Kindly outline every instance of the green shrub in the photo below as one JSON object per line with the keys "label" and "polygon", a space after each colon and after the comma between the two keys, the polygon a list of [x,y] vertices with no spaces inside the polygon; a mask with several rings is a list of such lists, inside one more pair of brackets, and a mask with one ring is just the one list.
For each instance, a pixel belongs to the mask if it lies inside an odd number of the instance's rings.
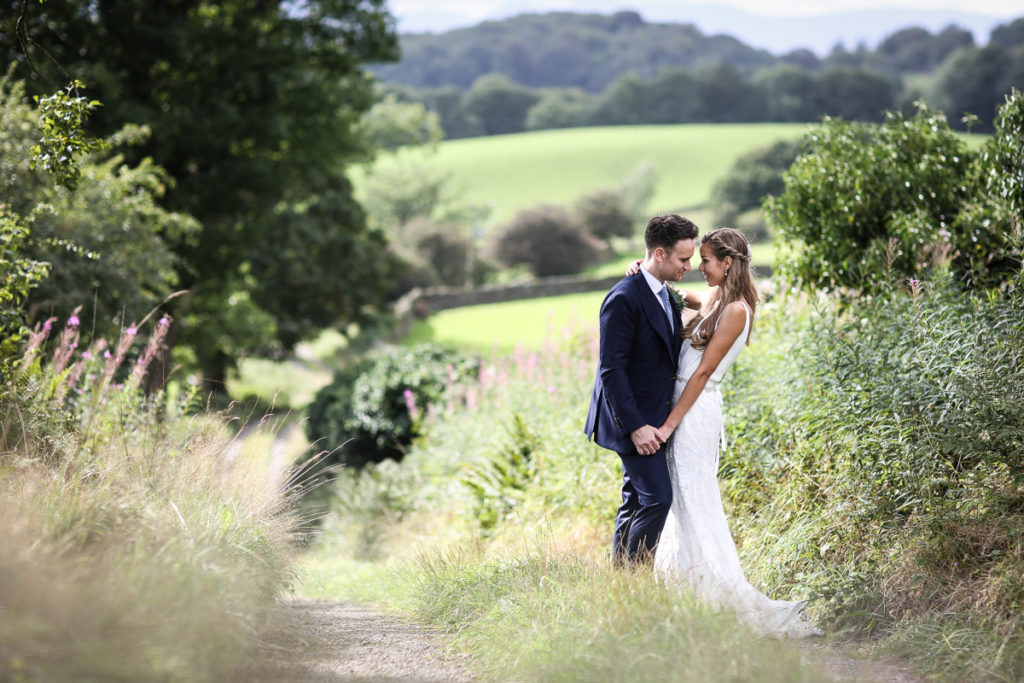
{"label": "green shrub", "polygon": [[627,208],[622,193],[611,189],[602,189],[583,196],[577,201],[575,209],[586,232],[602,241],[606,241],[613,237],[632,237],[637,228]]}
{"label": "green shrub", "polygon": [[373,354],[356,364],[337,373],[332,383],[319,391],[310,407],[306,430],[310,439],[321,443],[329,453],[321,462],[325,466],[340,464],[357,467],[389,458],[401,459],[406,449],[418,433],[428,410],[442,401],[450,388],[479,371],[479,361],[472,357],[434,345],[422,345],[414,348],[390,347]]}
{"label": "green shrub", "polygon": [[4,273],[0,284],[0,380],[6,379],[9,365],[19,352],[21,342],[25,335],[25,311],[23,305],[31,289],[44,277],[48,270],[48,264],[33,260],[25,255],[25,242],[28,236],[28,231],[5,205],[0,204],[0,272]]}
{"label": "green shrub", "polygon": [[526,265],[538,277],[574,274],[578,273],[593,262],[597,252],[595,244],[584,232],[579,222],[564,209],[556,206],[545,206],[537,209],[521,211],[496,234],[494,247],[497,258],[508,266]]}
{"label": "green shrub", "polygon": [[783,175],[792,165],[799,153],[802,141],[778,141],[770,146],[756,149],[737,158],[725,176],[715,184],[712,190],[711,204],[716,207],[715,224],[733,226],[738,216],[752,209],[759,209],[766,197],[779,195],[784,188]]}
{"label": "green shrub", "polygon": [[944,115],[920,104],[916,116],[889,113],[882,125],[855,124],[829,118],[807,136],[805,150],[785,176],[785,191],[769,204],[773,223],[780,237],[799,246],[795,254],[783,264],[785,274],[796,283],[812,288],[872,293],[883,291],[890,285],[892,275],[925,278],[933,265],[951,259],[953,276],[967,289],[983,289],[1001,285],[1015,274],[1021,265],[1020,218],[1024,210],[1020,190],[1020,160],[1024,152],[1024,96],[1015,90],[1001,110],[996,135],[976,154],[950,129]]}
{"label": "green shrub", "polygon": [[[1024,598],[1024,558],[1019,540],[1024,514],[1024,467],[1019,456],[1024,445],[1024,291],[1019,273],[1005,296],[965,298],[946,277],[859,301],[858,310],[841,313],[829,306],[811,314],[782,309],[761,318],[756,345],[740,359],[726,397],[731,445],[722,459],[723,489],[751,576],[787,591],[819,596],[818,609],[836,624],[892,637],[893,644],[915,642],[913,659],[931,670],[966,679],[993,678],[1018,680],[1024,671],[1024,643],[1014,625]],[[962,648],[950,649],[943,641],[969,638]]]}

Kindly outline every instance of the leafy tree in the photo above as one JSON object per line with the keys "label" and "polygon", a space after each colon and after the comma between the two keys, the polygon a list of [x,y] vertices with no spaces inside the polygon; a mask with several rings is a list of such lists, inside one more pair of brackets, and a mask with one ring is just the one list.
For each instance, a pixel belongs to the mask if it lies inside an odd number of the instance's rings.
{"label": "leafy tree", "polygon": [[598,125],[631,125],[645,123],[646,108],[644,104],[648,101],[649,84],[634,73],[627,73],[619,78],[600,94],[594,107],[593,122]]}
{"label": "leafy tree", "polygon": [[[32,168],[33,147],[38,136],[41,114],[23,102],[24,86],[0,79],[0,171],[3,175],[5,201],[10,208],[8,218],[26,231],[19,239],[21,253],[32,261],[49,264],[50,276],[38,282],[30,294],[25,290],[19,298],[30,321],[81,308],[80,318],[93,321],[91,327],[96,333],[110,335],[116,325],[136,322],[177,287],[177,258],[166,241],[187,239],[198,227],[189,216],[168,211],[157,204],[167,185],[168,176],[149,159],[131,167],[119,153],[105,157],[100,153],[71,161],[73,165],[55,174]],[[146,132],[126,129],[102,145],[109,148],[144,137]],[[53,183],[73,177],[74,192]]]}
{"label": "leafy tree", "polygon": [[992,30],[989,43],[1006,48],[1010,48],[1024,46],[1024,17],[1020,17],[1007,24],[1001,24]]}
{"label": "leafy tree", "polygon": [[737,122],[758,120],[763,114],[764,105],[760,98],[761,93],[757,90],[750,88],[745,78],[734,66],[723,64],[698,71],[696,76],[699,96],[702,106],[702,120],[714,122]]}
{"label": "leafy tree", "polygon": [[28,232],[17,216],[4,205],[0,203],[0,272],[3,276],[0,280],[0,378],[6,378],[10,364],[18,354],[20,343],[26,333],[24,303],[30,291],[48,273],[48,264],[34,260],[27,255],[25,248]]}
{"label": "leafy tree", "polygon": [[738,214],[760,207],[766,197],[780,195],[784,188],[783,175],[791,166],[800,153],[801,141],[779,141],[770,146],[754,150],[743,155],[736,160],[724,178],[716,183],[712,192],[712,204],[717,207],[719,224],[726,225],[734,222]]}
{"label": "leafy tree", "polygon": [[[105,105],[97,113],[92,131],[106,136],[128,122],[147,124],[154,133],[127,161],[150,157],[173,177],[164,201],[169,209],[195,216],[203,227],[199,234],[174,244],[181,261],[178,280],[193,293],[178,302],[192,306],[191,313],[179,309],[177,319],[188,322],[181,336],[199,355],[211,387],[217,387],[234,356],[265,346],[266,339],[245,336],[245,327],[233,327],[226,302],[246,300],[274,317],[283,344],[312,331],[312,318],[285,305],[292,281],[261,289],[252,275],[252,264],[273,258],[265,251],[288,218],[308,210],[309,197],[316,198],[319,225],[331,228],[306,232],[344,244],[363,239],[384,243],[367,230],[360,212],[349,210],[348,188],[342,177],[346,162],[365,155],[365,142],[354,135],[356,121],[373,103],[371,81],[359,68],[366,61],[395,58],[396,46],[392,22],[381,0],[313,0],[284,7],[277,0],[157,3],[130,0],[116,3],[47,3],[28,13],[23,34],[35,45],[44,45],[53,59],[85,82]],[[350,295],[336,300],[318,298],[324,320],[360,319],[378,302],[379,287],[365,278],[377,276],[343,262],[318,273],[326,281],[348,280]],[[50,59],[34,59],[33,84],[46,86],[54,77]],[[7,59],[26,61],[17,46],[3,43]],[[15,17],[4,17],[5,28],[12,36]]]}
{"label": "leafy tree", "polygon": [[996,134],[979,153],[972,152],[950,128],[943,114],[921,104],[913,118],[890,112],[882,125],[858,124],[829,118],[807,136],[805,151],[785,175],[785,191],[770,203],[772,221],[783,238],[799,246],[794,257],[783,264],[788,277],[811,288],[872,292],[892,288],[895,278],[921,278],[931,267],[948,263],[954,277],[965,288],[982,289],[999,285],[1019,272],[1021,262],[1020,223],[1024,210],[1024,173],[1024,97],[1016,90],[1002,107]]}
{"label": "leafy tree", "polygon": [[592,118],[592,110],[594,106],[594,97],[579,88],[546,89],[536,104],[529,110],[526,121],[526,125],[529,130],[553,129],[584,126],[588,125]]}
{"label": "leafy tree", "polygon": [[927,30],[919,27],[912,27],[900,30],[890,35],[881,42],[876,51],[881,61],[888,67],[896,71],[929,72],[935,69],[950,53],[962,47],[968,47],[974,44],[973,36],[970,31],[951,25],[935,36]]}
{"label": "leafy tree", "polygon": [[653,124],[670,123],[683,123],[701,120],[703,102],[698,81],[690,71],[680,68],[668,68],[661,71],[656,78],[651,81],[648,94],[641,104],[645,121]]}
{"label": "leafy tree", "polygon": [[983,48],[966,48],[956,53],[944,63],[937,76],[937,100],[958,127],[964,124],[959,120],[967,111],[975,114],[980,118],[974,122],[979,129],[991,131],[996,109],[1013,86],[1024,87],[1024,66],[1020,63],[1024,54],[1024,48],[1010,49],[996,43],[992,43]]}
{"label": "leafy tree", "polygon": [[421,102],[400,102],[394,92],[388,93],[365,114],[359,126],[360,135],[370,140],[373,148],[379,150],[395,150],[402,147],[425,145],[436,146],[443,136],[438,115],[434,112],[428,111]]}
{"label": "leafy tree", "polygon": [[599,189],[582,197],[577,201],[575,209],[586,232],[601,240],[607,240],[613,237],[631,237],[637,227],[625,204],[622,194],[614,189]]}
{"label": "leafy tree", "polygon": [[480,121],[485,134],[490,135],[523,132],[526,128],[526,117],[529,110],[539,101],[539,96],[527,88],[514,83],[504,76],[495,73],[479,78],[467,92],[463,105],[468,112]]}
{"label": "leafy tree", "polygon": [[863,69],[835,66],[826,68],[816,76],[815,104],[821,114],[857,121],[878,121],[882,119],[886,111],[893,108],[895,102],[893,83],[883,76]]}
{"label": "leafy tree", "polygon": [[751,86],[761,92],[766,104],[765,116],[766,120],[785,122],[800,122],[817,120],[822,113],[816,103],[816,86],[815,77],[806,70],[790,65],[780,65],[757,73],[752,80]]}
{"label": "leafy tree", "polygon": [[521,211],[495,234],[494,252],[499,260],[509,266],[526,265],[538,277],[578,273],[592,262],[597,252],[592,239],[585,235],[578,221],[564,209],[556,206],[544,206],[536,209]]}

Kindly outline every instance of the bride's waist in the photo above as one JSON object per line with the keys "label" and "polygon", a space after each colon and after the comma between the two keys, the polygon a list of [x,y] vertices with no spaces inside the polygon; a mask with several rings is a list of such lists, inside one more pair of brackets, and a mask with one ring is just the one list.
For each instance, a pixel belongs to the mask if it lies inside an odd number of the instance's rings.
{"label": "bride's waist", "polygon": [[[710,378],[703,389],[704,392],[710,393],[719,391],[719,381]],[[685,376],[683,375],[678,375],[674,378],[684,385],[688,382],[692,375]]]}

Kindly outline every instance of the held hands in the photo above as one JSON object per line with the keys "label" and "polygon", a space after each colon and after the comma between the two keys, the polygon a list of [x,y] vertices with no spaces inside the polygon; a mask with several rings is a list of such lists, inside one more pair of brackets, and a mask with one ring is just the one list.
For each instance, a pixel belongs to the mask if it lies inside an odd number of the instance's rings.
{"label": "held hands", "polygon": [[656,430],[657,438],[663,443],[667,442],[671,436],[675,428],[670,428],[667,423]]}
{"label": "held hands", "polygon": [[653,455],[660,447],[664,443],[666,439],[662,438],[658,430],[649,425],[644,425],[631,433],[631,438],[636,448],[639,455]]}

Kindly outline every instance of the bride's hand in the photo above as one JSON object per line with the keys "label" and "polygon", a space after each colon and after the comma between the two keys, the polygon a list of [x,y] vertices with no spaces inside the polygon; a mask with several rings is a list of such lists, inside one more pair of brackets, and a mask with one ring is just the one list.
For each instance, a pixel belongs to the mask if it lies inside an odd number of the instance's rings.
{"label": "bride's hand", "polygon": [[639,273],[640,269],[641,259],[637,259],[628,266],[626,273],[627,276],[631,276]]}
{"label": "bride's hand", "polygon": [[674,430],[663,424],[661,427],[656,430],[658,438],[662,443],[667,443]]}

